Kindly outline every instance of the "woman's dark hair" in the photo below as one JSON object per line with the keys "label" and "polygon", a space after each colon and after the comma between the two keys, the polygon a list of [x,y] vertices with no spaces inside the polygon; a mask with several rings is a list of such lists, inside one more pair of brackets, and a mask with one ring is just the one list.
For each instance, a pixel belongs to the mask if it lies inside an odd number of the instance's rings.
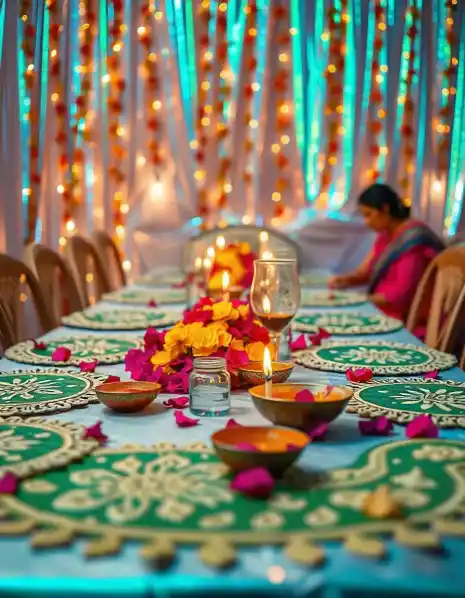
{"label": "woman's dark hair", "polygon": [[376,183],[367,188],[359,197],[358,202],[360,204],[382,211],[385,205],[389,207],[389,215],[397,219],[402,220],[407,219],[410,215],[410,207],[405,206],[399,196],[389,185],[378,183]]}

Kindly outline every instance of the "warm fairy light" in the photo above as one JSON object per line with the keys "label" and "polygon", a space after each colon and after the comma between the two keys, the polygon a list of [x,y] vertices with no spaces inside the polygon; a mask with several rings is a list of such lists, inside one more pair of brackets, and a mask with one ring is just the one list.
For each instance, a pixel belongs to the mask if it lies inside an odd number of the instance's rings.
{"label": "warm fairy light", "polygon": [[209,61],[211,61],[213,57],[213,56],[212,52],[208,51],[204,53],[204,60]]}
{"label": "warm fairy light", "polygon": [[140,154],[139,154],[136,159],[136,165],[139,167],[143,167],[146,163],[146,159],[144,155]]}
{"label": "warm fairy light", "polygon": [[104,74],[106,75],[102,76],[102,82],[106,84],[107,83],[110,81],[111,77],[109,74]]}
{"label": "warm fairy light", "polygon": [[137,28],[137,32],[139,36],[143,36],[146,32],[146,28],[144,26],[140,26]]}
{"label": "warm fairy light", "polygon": [[159,10],[157,10],[154,15],[155,20],[159,21],[162,20],[163,16],[163,12]]}
{"label": "warm fairy light", "polygon": [[252,222],[252,218],[248,215],[244,215],[241,220],[242,224],[247,225],[251,224]]}
{"label": "warm fairy light", "polygon": [[211,122],[209,117],[204,117],[201,119],[201,123],[203,127],[206,127],[210,125],[210,121]]}
{"label": "warm fairy light", "polygon": [[290,139],[289,135],[282,135],[280,138],[281,143],[284,145],[285,145],[289,144],[290,140]]}
{"label": "warm fairy light", "polygon": [[60,184],[57,187],[57,191],[59,194],[63,194],[65,190],[65,189],[64,185]]}
{"label": "warm fairy light", "polygon": [[273,201],[277,202],[281,200],[281,193],[280,193],[276,191],[272,193],[272,197],[271,195]]}
{"label": "warm fairy light", "polygon": [[119,126],[116,131],[116,133],[119,137],[123,137],[125,134],[125,128],[123,126]]}
{"label": "warm fairy light", "polygon": [[130,271],[132,266],[131,261],[126,259],[127,260],[123,260],[122,265],[122,267],[125,272],[129,272]]}
{"label": "warm fairy light", "polygon": [[152,108],[156,111],[160,110],[162,106],[162,102],[159,100],[154,100],[152,104]]}
{"label": "warm fairy light", "polygon": [[57,51],[58,50],[54,49],[50,52],[50,57],[53,58],[55,58],[57,55]]}
{"label": "warm fairy light", "polygon": [[388,65],[381,65],[380,67],[380,71],[384,73],[387,73],[389,69]]}
{"label": "warm fairy light", "polygon": [[432,185],[432,191],[433,191],[437,194],[441,193],[443,188],[442,183],[440,180],[435,180]]}
{"label": "warm fairy light", "polygon": [[68,220],[66,223],[66,230],[71,233],[72,232],[75,230],[76,226],[75,222],[72,220]]}
{"label": "warm fairy light", "polygon": [[215,248],[213,246],[209,246],[206,251],[206,256],[212,260],[214,261],[216,254]]}
{"label": "warm fairy light", "polygon": [[287,62],[289,60],[289,56],[285,53],[281,53],[280,55],[279,53],[279,61],[282,62]]}
{"label": "warm fairy light", "polygon": [[226,12],[227,10],[227,3],[225,2],[221,2],[218,7],[218,10],[221,12]]}
{"label": "warm fairy light", "polygon": [[59,245],[60,247],[64,247],[66,245],[67,241],[66,237],[60,236],[58,240]]}
{"label": "warm fairy light", "polygon": [[123,203],[120,208],[120,212],[123,214],[127,214],[129,211],[129,205],[127,203]]}
{"label": "warm fairy light", "polygon": [[50,98],[53,103],[57,102],[59,98],[59,94],[55,92],[53,93],[52,93]]}
{"label": "warm fairy light", "polygon": [[321,40],[325,42],[329,40],[330,39],[330,35],[329,32],[325,31],[326,32],[323,32],[321,36]]}
{"label": "warm fairy light", "polygon": [[297,35],[298,31],[296,28],[290,28],[289,31],[289,33],[293,36]]}
{"label": "warm fairy light", "polygon": [[191,140],[189,144],[191,149],[195,150],[198,149],[199,145],[197,140],[195,139],[193,140]]}
{"label": "warm fairy light", "polygon": [[397,100],[398,104],[402,105],[406,103],[405,102],[406,99],[404,95],[400,95]]}
{"label": "warm fairy light", "polygon": [[328,67],[328,71],[331,73],[335,73],[337,70],[336,66],[333,64],[329,64]]}
{"label": "warm fairy light", "polygon": [[280,152],[281,147],[280,145],[275,143],[276,144],[272,144],[271,148],[272,152],[276,154]]}
{"label": "warm fairy light", "polygon": [[201,181],[205,178],[206,172],[203,170],[197,170],[194,172],[194,176],[196,180]]}
{"label": "warm fairy light", "polygon": [[25,196],[30,196],[32,192],[33,191],[29,188],[26,188],[22,189],[22,195]]}
{"label": "warm fairy light", "polygon": [[329,164],[333,166],[337,165],[338,164],[338,160],[337,157],[333,156],[330,156],[328,159]]}
{"label": "warm fairy light", "polygon": [[213,107],[211,105],[207,104],[204,107],[204,109],[205,113],[211,115],[213,111]]}
{"label": "warm fairy light", "polygon": [[120,43],[115,43],[112,48],[114,52],[119,53],[122,47],[122,45]]}
{"label": "warm fairy light", "polygon": [[339,126],[337,129],[337,134],[340,136],[344,135],[346,131],[345,132],[345,127],[343,126]]}
{"label": "warm fairy light", "polygon": [[380,84],[384,82],[384,78],[383,75],[379,74],[377,76],[376,74],[375,80],[376,78],[376,82]]}
{"label": "warm fairy light", "polygon": [[251,37],[255,37],[257,34],[257,29],[255,28],[249,28],[248,33]]}
{"label": "warm fairy light", "polygon": [[253,119],[249,120],[249,127],[254,129],[257,128],[259,123],[258,122],[256,119]]}
{"label": "warm fairy light", "polygon": [[226,242],[224,236],[218,236],[216,240],[216,245],[219,250],[223,250],[225,247]]}
{"label": "warm fairy light", "polygon": [[121,239],[124,238],[125,234],[125,228],[123,225],[119,224],[115,227],[115,232],[117,236]]}
{"label": "warm fairy light", "polygon": [[451,62],[453,66],[457,66],[459,61],[458,60],[456,57],[453,57],[451,60]]}
{"label": "warm fairy light", "polygon": [[207,81],[203,81],[201,84],[201,89],[203,89],[205,91],[210,89],[210,83]]}
{"label": "warm fairy light", "polygon": [[288,104],[285,103],[280,106],[280,112],[283,114],[288,114],[290,112],[290,108]]}
{"label": "warm fairy light", "polygon": [[377,114],[380,119],[384,119],[386,117],[386,113],[384,109],[379,109],[377,113]]}
{"label": "warm fairy light", "polygon": [[226,182],[223,186],[223,191],[226,193],[231,193],[233,189],[233,187],[231,183],[230,182]]}
{"label": "warm fairy light", "polygon": [[384,156],[388,155],[389,151],[387,146],[383,146],[381,147],[380,148],[380,155]]}
{"label": "warm fairy light", "polygon": [[93,273],[89,273],[91,272],[87,273],[85,277],[86,281],[86,282],[90,283],[93,282],[94,278]]}
{"label": "warm fairy light", "polygon": [[255,92],[259,91],[261,88],[260,84],[257,82],[253,82],[251,85],[251,89]]}
{"label": "warm fairy light", "polygon": [[382,22],[378,24],[378,29],[382,30],[380,31],[385,31],[387,27],[385,23],[383,22]]}
{"label": "warm fairy light", "polygon": [[260,231],[259,236],[259,240],[261,244],[268,243],[269,239],[269,235],[267,231]]}
{"label": "warm fairy light", "polygon": [[157,60],[157,56],[154,52],[150,52],[147,57],[150,62],[155,63]]}

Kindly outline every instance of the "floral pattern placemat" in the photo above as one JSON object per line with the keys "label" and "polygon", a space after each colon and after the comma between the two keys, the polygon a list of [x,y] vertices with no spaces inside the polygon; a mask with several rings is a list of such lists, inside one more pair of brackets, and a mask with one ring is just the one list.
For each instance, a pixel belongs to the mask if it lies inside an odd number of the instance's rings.
{"label": "floral pattern placemat", "polygon": [[72,462],[90,453],[100,445],[93,439],[83,439],[84,427],[71,423],[52,421],[35,418],[23,419],[19,417],[10,417],[8,418],[0,418],[0,477],[7,471],[19,477],[25,477],[35,473],[65,466]]}
{"label": "floral pattern placemat", "polygon": [[294,357],[296,362],[308,368],[337,372],[344,372],[349,368],[366,367],[371,369],[375,375],[410,374],[426,373],[435,370],[446,370],[457,364],[455,356],[434,350],[424,346],[417,346],[398,342],[376,341],[363,341],[356,342],[352,341],[339,341],[329,342],[323,345],[295,353]]}
{"label": "floral pattern placemat", "polygon": [[[50,471],[20,485],[16,495],[0,495],[0,507],[3,514],[0,531],[6,526],[9,534],[23,534],[32,531],[32,546],[62,546],[84,536],[87,542],[84,549],[87,557],[118,553],[127,539],[143,541],[141,553],[148,558],[173,556],[179,544],[197,545],[201,559],[210,564],[224,565],[234,560],[236,546],[243,544],[260,545],[266,543],[282,545],[287,556],[300,562],[314,563],[316,551],[324,551],[313,543],[324,540],[344,540],[349,549],[381,557],[387,534],[391,534],[397,542],[409,546],[425,546],[425,533],[428,545],[441,545],[440,533],[454,528],[456,534],[465,533],[465,527],[456,506],[465,500],[465,443],[451,440],[416,439],[389,443],[370,449],[347,468],[330,470],[322,477],[292,469],[278,482],[270,498],[261,500],[249,498],[230,489],[231,474],[210,449],[200,445],[178,449],[170,444],[122,449],[102,449],[65,469]],[[365,508],[370,495],[380,488],[386,488],[400,509],[393,515],[374,515]]]}
{"label": "floral pattern placemat", "polygon": [[94,390],[95,386],[105,381],[109,376],[99,374],[83,372],[73,372],[50,368],[43,370],[17,371],[5,373],[0,373],[0,416],[9,416],[13,415],[28,416],[66,411],[75,407],[80,408],[84,407],[91,403],[97,403],[98,400]]}
{"label": "floral pattern placemat", "polygon": [[75,312],[62,318],[62,325],[70,327],[97,330],[144,330],[149,327],[165,327],[173,325],[182,318],[181,313],[172,312],[168,313],[154,308],[146,309],[112,309],[99,311],[92,309],[85,310],[81,312]]}
{"label": "floral pattern placemat", "polygon": [[367,302],[367,296],[363,293],[352,291],[340,291],[322,290],[308,291],[302,290],[301,303],[302,307],[331,307],[352,306],[361,305]]}
{"label": "floral pattern placemat", "polygon": [[[115,336],[103,338],[97,336],[79,337],[71,337],[67,336],[45,341],[45,348],[36,347],[35,343],[31,341],[22,342],[7,349],[5,355],[8,359],[22,363],[42,365],[69,366],[77,366],[83,361],[92,361],[96,360],[100,363],[109,364],[115,364],[123,362],[126,354],[130,349],[141,347],[141,341],[132,338]],[[58,361],[52,358],[53,353],[60,347],[65,347],[71,351],[71,357],[66,361]]]}
{"label": "floral pattern placemat", "polygon": [[103,299],[106,301],[129,304],[143,305],[148,306],[151,302],[155,302],[158,304],[170,304],[185,303],[187,298],[185,290],[181,289],[173,289],[167,290],[159,289],[155,290],[141,289],[124,289],[103,295]]}
{"label": "floral pattern placemat", "polygon": [[465,428],[465,382],[458,382],[450,380],[439,380],[419,378],[403,379],[394,378],[380,381],[373,381],[365,384],[350,383],[355,389],[353,397],[350,402],[347,411],[358,413],[363,417],[376,418],[382,415],[400,424],[407,424],[420,414],[429,415],[437,426],[450,428],[455,427]]}
{"label": "floral pattern placemat", "polygon": [[293,323],[293,328],[298,331],[309,332],[317,332],[319,328],[323,328],[333,335],[362,335],[393,332],[402,328],[403,324],[401,321],[378,314],[363,315],[363,313],[345,312],[341,311],[337,312],[329,312],[313,314],[308,314],[296,317]]}

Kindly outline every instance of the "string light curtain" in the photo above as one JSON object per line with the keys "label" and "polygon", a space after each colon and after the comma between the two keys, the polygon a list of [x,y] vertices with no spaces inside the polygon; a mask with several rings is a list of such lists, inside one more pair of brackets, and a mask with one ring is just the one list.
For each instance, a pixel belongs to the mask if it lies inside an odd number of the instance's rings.
{"label": "string light curtain", "polygon": [[0,3],[1,113],[1,244],[18,252],[20,244],[11,231],[22,227],[22,239],[65,245],[67,236],[105,227],[119,242],[127,270],[131,267],[131,233],[150,219],[188,231],[231,222],[263,222],[284,228],[295,227],[318,213],[354,212],[356,193],[373,181],[388,180],[417,214],[450,236],[456,232],[461,218],[465,175],[465,103],[463,82],[465,78],[465,7],[457,0],[314,0],[131,0],[23,0]]}

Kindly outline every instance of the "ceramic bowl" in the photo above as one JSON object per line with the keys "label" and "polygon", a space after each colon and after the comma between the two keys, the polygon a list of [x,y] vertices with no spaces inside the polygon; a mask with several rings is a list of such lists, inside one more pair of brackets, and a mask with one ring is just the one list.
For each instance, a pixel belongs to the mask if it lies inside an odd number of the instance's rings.
{"label": "ceramic bowl", "polygon": [[[239,376],[242,384],[247,385],[257,385],[264,384],[265,380],[265,376],[263,370],[263,362],[252,362],[247,365],[239,368],[238,369]],[[272,383],[283,383],[288,379],[293,370],[294,366],[292,363],[276,362],[272,362]]]}
{"label": "ceramic bowl", "polygon": [[[230,299],[240,299],[244,291],[244,288],[239,286],[230,286],[227,292],[229,293]],[[222,299],[225,293],[221,288],[207,288],[207,295],[212,299],[217,300]]]}
{"label": "ceramic bowl", "polygon": [[[314,384],[299,384],[285,383],[272,385],[271,397],[266,397],[265,390],[265,385],[256,386],[248,390],[257,409],[267,420],[276,425],[287,426],[304,430],[308,430],[319,424],[331,422],[344,411],[353,393],[349,387],[332,387],[328,394],[324,385]],[[315,402],[298,402],[294,400],[296,393],[306,388],[315,395]]]}
{"label": "ceramic bowl", "polygon": [[280,475],[293,464],[310,441],[309,437],[302,432],[284,427],[252,426],[238,426],[222,429],[212,434],[211,439],[216,452],[219,458],[234,471],[239,471],[259,467],[264,467],[275,475]]}
{"label": "ceramic bowl", "polygon": [[119,381],[100,384],[95,389],[99,401],[115,411],[122,412],[136,412],[141,411],[147,407],[157,396],[161,388],[159,384],[151,382],[139,381]]}

